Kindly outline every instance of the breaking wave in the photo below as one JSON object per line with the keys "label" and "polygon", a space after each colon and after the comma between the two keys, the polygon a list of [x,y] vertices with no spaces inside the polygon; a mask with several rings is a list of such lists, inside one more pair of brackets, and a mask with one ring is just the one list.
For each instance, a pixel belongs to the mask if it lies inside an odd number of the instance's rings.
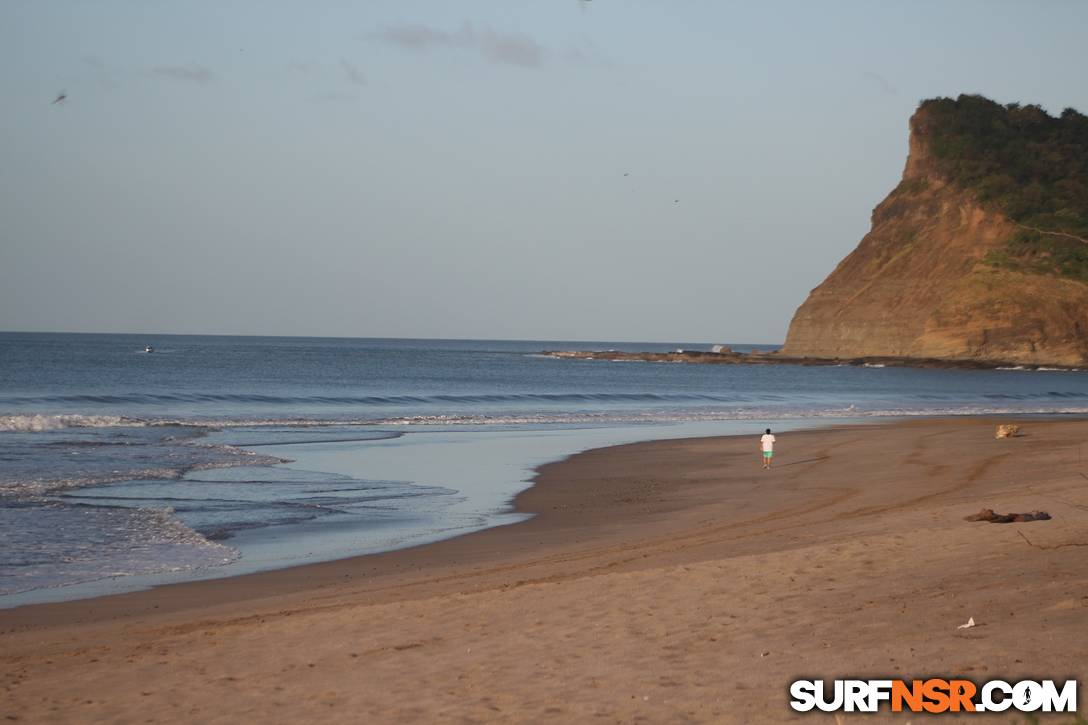
{"label": "breaking wave", "polygon": [[243,466],[265,466],[288,462],[283,458],[266,455],[240,447],[226,444],[195,444],[177,440],[167,448],[147,446],[151,450],[150,456],[161,460],[162,465],[139,465],[136,459],[115,459],[107,466],[91,464],[84,468],[62,473],[55,466],[51,471],[47,465],[48,460],[42,460],[43,468],[54,475],[13,471],[0,474],[0,501],[39,499],[73,489],[132,480],[179,480],[189,472]]}
{"label": "breaking wave", "polygon": [[639,424],[742,420],[781,420],[819,418],[877,418],[1000,415],[1088,414],[1088,407],[1055,408],[1051,406],[966,406],[943,407],[862,409],[852,407],[829,409],[753,409],[622,412],[607,413],[517,415],[424,415],[387,418],[366,422],[371,425],[468,426],[574,424]]}
{"label": "breaking wave", "polygon": [[[965,405],[871,408],[866,409],[853,406],[831,408],[750,408],[618,411],[535,413],[427,414],[366,418],[324,419],[297,419],[281,418],[186,421],[161,419],[154,421],[153,425],[199,425],[217,429],[248,428],[288,428],[309,429],[326,427],[479,426],[518,426],[639,424],[742,420],[775,420],[823,418],[943,417],[948,416],[977,415],[1088,414],[1088,406],[1022,405]],[[239,443],[245,447],[255,443]]]}
{"label": "breaking wave", "polygon": [[668,402],[701,401],[733,402],[745,396],[684,393],[659,394],[655,393],[588,393],[582,392],[546,393],[461,394],[362,396],[319,395],[293,396],[244,393],[197,393],[84,395],[61,395],[0,397],[0,402],[18,405],[45,403],[122,405],[127,404],[218,403],[251,403],[281,405],[376,405],[507,403],[530,402],[534,403],[571,402]]}
{"label": "breaking wave", "polygon": [[8,415],[0,416],[0,432],[39,432],[69,428],[136,427],[146,425],[143,421],[123,416],[97,415],[60,414],[31,414],[27,415]]}
{"label": "breaking wave", "polygon": [[[1024,414],[1087,414],[1088,405],[1056,404],[1058,400],[1076,400],[1088,398],[1083,394],[1052,392],[1041,395],[996,394],[981,396],[995,404],[965,404],[901,406],[884,408],[836,407],[751,407],[626,410],[574,412],[494,412],[471,414],[420,414],[393,416],[322,418],[269,417],[207,418],[140,418],[115,416],[51,415],[0,416],[0,432],[39,432],[75,428],[141,427],[159,426],[224,430],[240,428],[282,428],[305,429],[398,426],[507,426],[563,424],[581,424],[666,423],[690,421],[813,418],[935,416]],[[282,444],[300,442],[322,442],[315,439],[301,439],[297,441],[282,440],[245,442],[240,445]],[[330,439],[323,442],[356,440],[348,437]],[[1047,399],[1051,404],[1032,403]],[[102,443],[84,443],[84,445],[106,445]],[[921,396],[932,401],[934,396]]]}

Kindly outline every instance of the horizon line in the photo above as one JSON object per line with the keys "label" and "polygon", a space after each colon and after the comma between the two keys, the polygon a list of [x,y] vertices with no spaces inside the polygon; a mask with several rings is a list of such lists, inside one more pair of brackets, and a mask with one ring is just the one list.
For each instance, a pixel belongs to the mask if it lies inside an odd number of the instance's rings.
{"label": "horizon line", "polygon": [[205,333],[86,331],[40,330],[0,330],[0,335],[26,334],[31,335],[112,335],[174,337],[244,337],[286,339],[386,340],[409,341],[472,341],[495,342],[589,342],[631,344],[636,343],[659,344],[674,344],[681,343],[715,345],[714,344],[756,346],[782,346],[784,342],[765,343],[755,342],[718,342],[674,339],[668,340],[603,339],[575,338],[519,338],[497,337],[432,337],[353,335],[287,335],[244,333]]}

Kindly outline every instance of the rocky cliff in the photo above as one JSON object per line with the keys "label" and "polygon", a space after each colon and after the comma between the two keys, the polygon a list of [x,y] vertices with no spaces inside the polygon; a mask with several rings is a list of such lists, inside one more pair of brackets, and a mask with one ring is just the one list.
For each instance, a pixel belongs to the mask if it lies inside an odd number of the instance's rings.
{"label": "rocky cliff", "polygon": [[[1011,149],[1016,144],[1014,120],[1024,113],[1018,106],[1002,107],[975,96],[924,102],[910,120],[909,154],[901,183],[873,210],[871,230],[795,312],[781,354],[796,357],[848,358],[879,356],[960,360],[994,360],[1033,364],[1080,365],[1088,363],[1088,285],[1077,267],[1055,267],[1054,254],[1080,261],[1088,251],[1088,241],[1065,232],[1036,230],[1044,242],[1064,245],[1057,252],[1043,244],[1027,249],[1017,235],[1029,228],[1016,184],[1035,183],[987,168],[984,184],[966,174],[962,138],[949,139],[941,125],[961,109],[946,104],[963,102],[992,104],[985,111],[999,119],[1007,107],[1014,116],[1006,133]],[[1019,205],[996,203],[994,195],[979,190],[1000,182],[1004,199],[1015,199]],[[1084,117],[1074,112],[1077,134],[1083,134]],[[1064,209],[1055,218],[1076,218],[1077,209]],[[1073,182],[1058,179],[1064,190]],[[1061,123],[1043,113],[1048,122]]]}

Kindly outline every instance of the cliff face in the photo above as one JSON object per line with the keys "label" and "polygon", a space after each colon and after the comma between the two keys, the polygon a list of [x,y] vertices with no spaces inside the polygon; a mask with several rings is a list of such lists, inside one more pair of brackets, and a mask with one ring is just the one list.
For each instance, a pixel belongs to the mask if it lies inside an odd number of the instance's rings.
{"label": "cliff face", "polygon": [[986,263],[987,254],[1000,251],[1019,227],[999,212],[981,205],[973,191],[951,184],[940,174],[927,139],[931,120],[923,107],[910,120],[910,148],[902,182],[872,213],[872,228],[860,243],[810,295],[793,316],[782,353],[789,356],[834,357],[890,356],[951,359],[994,360],[1039,364],[1079,365],[1088,363],[1088,284],[1074,279],[1002,269]]}

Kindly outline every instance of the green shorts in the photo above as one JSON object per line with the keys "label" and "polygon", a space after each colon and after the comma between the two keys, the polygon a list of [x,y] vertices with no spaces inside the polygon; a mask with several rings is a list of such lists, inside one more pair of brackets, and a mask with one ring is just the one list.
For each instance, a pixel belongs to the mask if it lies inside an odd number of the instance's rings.
{"label": "green shorts", "polygon": [[771,459],[773,455],[773,451],[763,451],[763,457],[767,459]]}

